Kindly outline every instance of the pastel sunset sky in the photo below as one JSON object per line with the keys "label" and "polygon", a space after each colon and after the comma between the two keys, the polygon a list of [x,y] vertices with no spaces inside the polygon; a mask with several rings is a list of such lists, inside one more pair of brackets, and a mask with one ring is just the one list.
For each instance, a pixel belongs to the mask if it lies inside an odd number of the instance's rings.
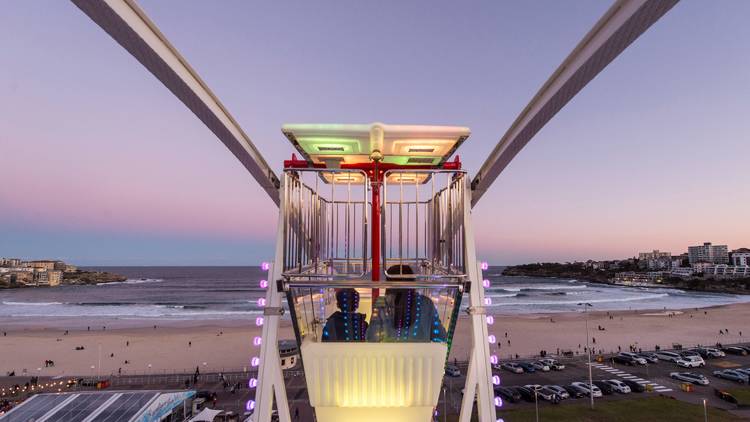
{"label": "pastel sunset sky", "polygon": [[[208,265],[253,264],[272,258],[277,209],[242,166],[199,120],[141,65],[71,3],[63,0],[4,3],[0,28],[0,256],[62,258],[81,265]],[[683,0],[599,75],[551,121],[513,161],[474,210],[479,255],[494,264],[628,257],[653,248],[681,254],[690,245],[710,241],[736,248],[750,245],[750,2]],[[287,122],[450,124],[470,126],[472,135],[459,152],[466,168],[473,175],[507,128],[547,78],[608,7],[608,1],[438,1],[328,2],[179,2],[141,0],[142,7],[215,92],[278,173],[293,150],[279,130]]]}

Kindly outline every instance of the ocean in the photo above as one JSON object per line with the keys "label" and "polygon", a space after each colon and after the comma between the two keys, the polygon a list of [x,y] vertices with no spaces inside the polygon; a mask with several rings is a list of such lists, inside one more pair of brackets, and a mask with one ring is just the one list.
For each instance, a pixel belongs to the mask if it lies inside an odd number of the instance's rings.
{"label": "ocean", "polygon": [[[124,282],[82,286],[63,286],[52,288],[35,288],[0,290],[0,319],[22,320],[28,318],[38,321],[50,318],[71,318],[132,320],[134,326],[162,320],[193,320],[204,321],[253,319],[261,312],[256,301],[265,294],[258,284],[266,275],[259,267],[102,267],[93,269],[113,272],[129,278]],[[580,310],[578,303],[584,302],[591,303],[598,311],[697,308],[750,301],[750,296],[685,291],[677,289],[610,286],[567,279],[501,276],[502,267],[491,267],[484,275],[492,284],[486,295],[491,299],[490,312],[496,314],[556,313]]]}

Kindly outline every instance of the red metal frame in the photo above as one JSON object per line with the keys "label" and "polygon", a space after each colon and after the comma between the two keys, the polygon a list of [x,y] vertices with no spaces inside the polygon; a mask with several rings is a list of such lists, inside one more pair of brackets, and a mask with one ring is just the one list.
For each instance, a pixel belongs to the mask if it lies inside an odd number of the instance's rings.
{"label": "red metal frame", "polygon": [[[380,265],[381,253],[381,221],[380,190],[385,172],[391,170],[431,170],[435,169],[460,170],[462,165],[458,154],[452,162],[446,162],[441,166],[400,165],[389,163],[370,162],[362,163],[341,163],[341,169],[360,170],[366,172],[371,181],[372,196],[371,211],[371,242],[372,264],[371,281],[380,281],[381,271]],[[325,163],[313,163],[306,160],[297,159],[296,155],[292,153],[292,159],[284,161],[284,168],[326,168]],[[378,289],[373,289],[372,296],[373,302],[379,295]]]}

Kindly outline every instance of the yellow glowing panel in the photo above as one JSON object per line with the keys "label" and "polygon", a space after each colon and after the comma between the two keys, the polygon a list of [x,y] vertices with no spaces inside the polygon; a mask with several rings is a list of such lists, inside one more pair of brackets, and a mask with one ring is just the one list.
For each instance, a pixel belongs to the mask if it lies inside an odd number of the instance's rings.
{"label": "yellow glowing panel", "polygon": [[391,184],[413,184],[417,183],[420,184],[424,183],[429,176],[429,173],[404,173],[398,172],[388,174],[386,178],[386,183]]}
{"label": "yellow glowing panel", "polygon": [[431,156],[442,157],[450,153],[452,148],[458,139],[440,140],[442,139],[401,139],[391,141],[385,143],[391,147],[386,154],[391,155],[414,156]]}

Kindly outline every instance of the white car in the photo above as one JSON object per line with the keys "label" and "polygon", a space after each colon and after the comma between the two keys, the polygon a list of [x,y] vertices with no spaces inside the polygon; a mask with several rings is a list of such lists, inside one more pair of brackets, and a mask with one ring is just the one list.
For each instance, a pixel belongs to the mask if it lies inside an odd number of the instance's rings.
{"label": "white car", "polygon": [[642,357],[637,355],[636,353],[628,352],[621,352],[620,354],[621,356],[625,356],[630,358],[637,363],[641,365],[646,365],[647,363],[646,359]]}
{"label": "white car", "polygon": [[565,369],[565,365],[551,358],[544,358],[546,359],[542,359],[538,362],[541,362],[550,367],[551,369],[556,370],[561,370]]}
{"label": "white car", "polygon": [[617,379],[611,379],[609,380],[604,380],[604,382],[610,385],[616,392],[624,394],[630,393],[631,391],[630,387],[623,382]]}
{"label": "white car", "polygon": [[701,367],[705,366],[705,361],[699,356],[682,356],[674,361],[677,365],[687,368],[694,368]]}
{"label": "white car", "polygon": [[713,358],[724,357],[726,356],[726,353],[718,349],[714,348],[705,347],[703,349],[708,356]]}
{"label": "white car", "polygon": [[542,361],[537,361],[531,363],[536,369],[541,371],[546,372],[550,371],[550,367]]}
{"label": "white car", "polygon": [[445,375],[453,377],[460,377],[461,375],[460,369],[455,365],[451,364],[447,364],[445,368]]}
{"label": "white car", "polygon": [[676,360],[681,358],[682,357],[678,354],[673,352],[663,351],[657,351],[655,353],[660,360],[670,361],[671,362],[675,362]]}
{"label": "white car", "polygon": [[570,384],[572,386],[580,391],[586,395],[591,395],[594,397],[602,397],[602,392],[597,386],[582,382],[574,382]]}
{"label": "white car", "polygon": [[696,384],[701,385],[708,385],[709,381],[706,377],[701,374],[688,372],[673,372],[669,374],[671,378]]}

